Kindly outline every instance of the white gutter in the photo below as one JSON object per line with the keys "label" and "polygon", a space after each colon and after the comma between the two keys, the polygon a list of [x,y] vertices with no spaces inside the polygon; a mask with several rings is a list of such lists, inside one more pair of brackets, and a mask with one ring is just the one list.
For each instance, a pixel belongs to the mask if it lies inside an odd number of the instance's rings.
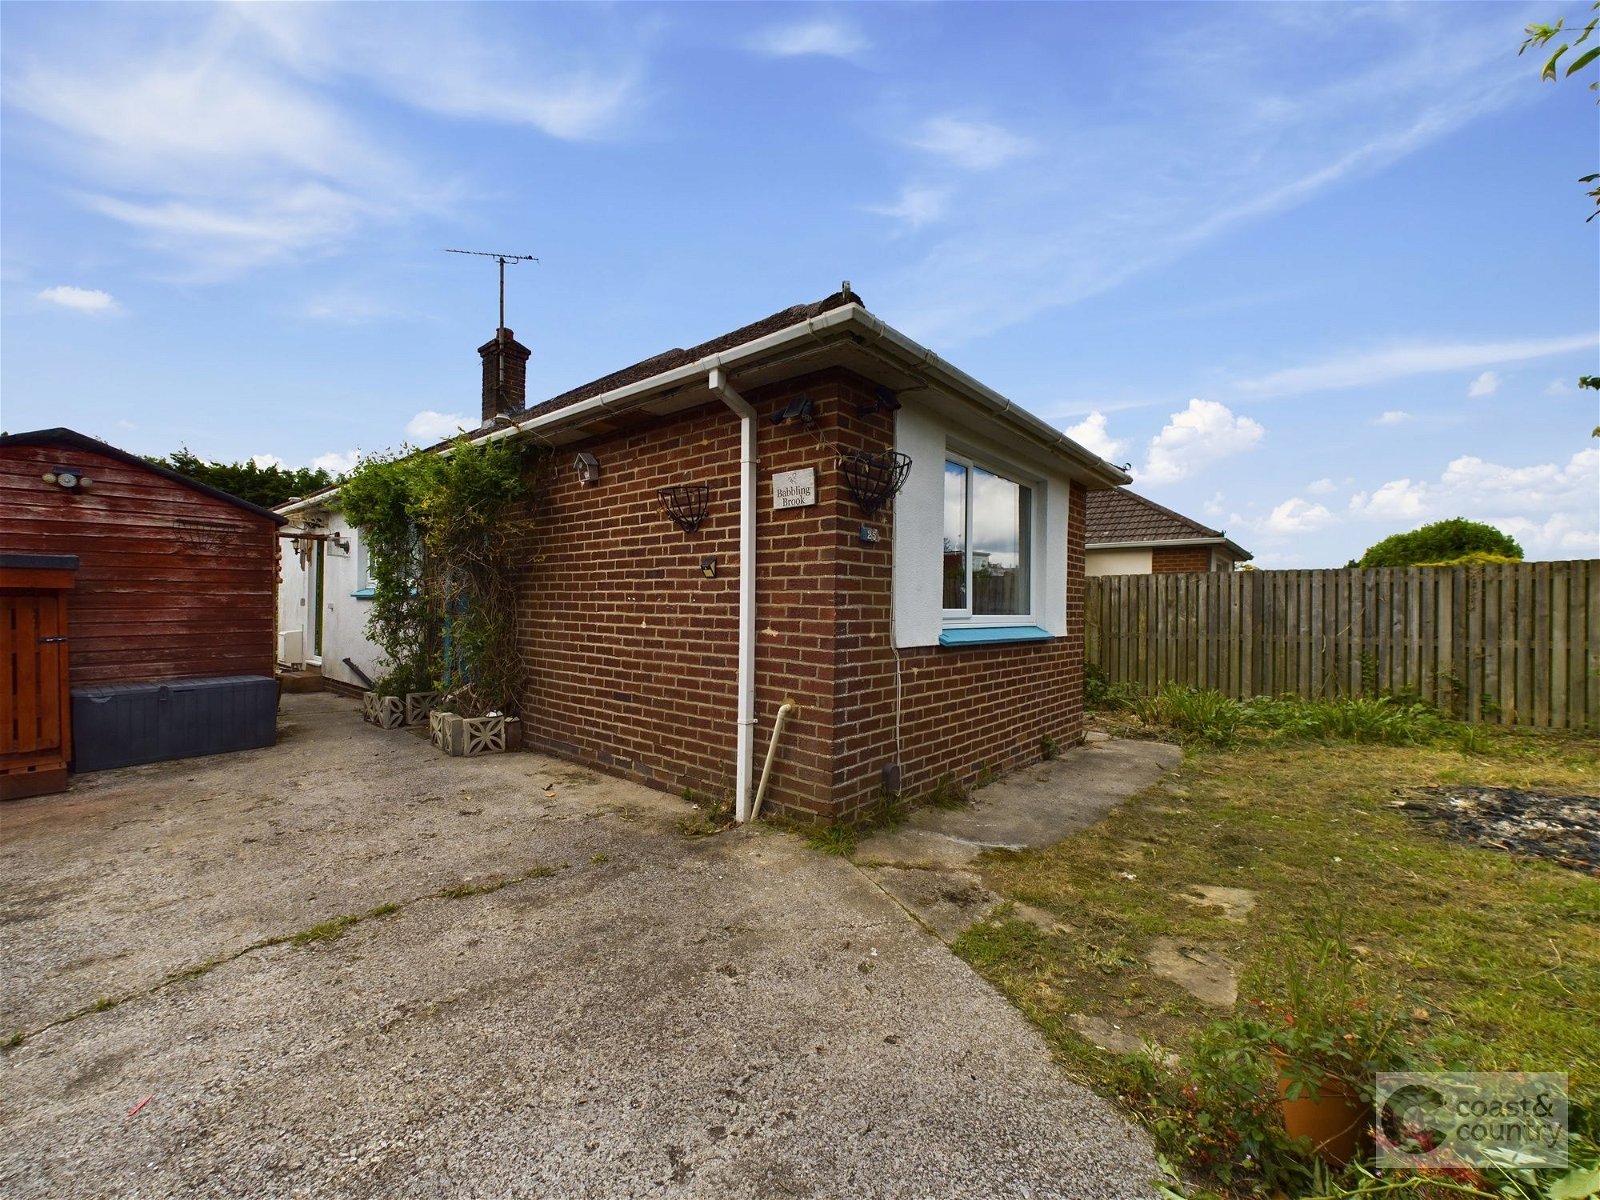
{"label": "white gutter", "polygon": [[915,360],[912,370],[943,377],[954,393],[967,396],[977,401],[994,415],[1008,420],[1055,452],[1076,461],[1103,481],[1120,486],[1132,482],[1132,477],[1078,444],[1061,431],[1017,405],[1013,401],[942,359],[938,355],[902,334],[863,308],[857,308],[857,321],[877,335],[873,344],[884,343],[894,348],[900,357]]}
{"label": "white gutter", "polygon": [[751,820],[751,787],[753,779],[753,741],[755,722],[756,554],[757,473],[756,412],[731,385],[720,365],[708,371],[707,386],[741,421],[740,490],[738,652],[737,679],[735,818],[739,824]]}
{"label": "white gutter", "polygon": [[[539,414],[492,431],[475,441],[491,441],[523,433],[539,433],[581,423],[594,416],[623,412],[639,403],[649,394],[696,381],[713,370],[729,371],[781,348],[807,341],[820,341],[827,334],[847,334],[852,326],[873,337],[869,349],[897,366],[940,376],[952,392],[973,399],[996,416],[1002,417],[1048,448],[1068,458],[1110,486],[1131,483],[1131,477],[1074,442],[1063,433],[905,336],[853,302],[744,344],[550,412]],[[275,511],[284,516],[329,502],[337,495],[337,487]],[[893,358],[874,349],[880,345],[894,348]]]}

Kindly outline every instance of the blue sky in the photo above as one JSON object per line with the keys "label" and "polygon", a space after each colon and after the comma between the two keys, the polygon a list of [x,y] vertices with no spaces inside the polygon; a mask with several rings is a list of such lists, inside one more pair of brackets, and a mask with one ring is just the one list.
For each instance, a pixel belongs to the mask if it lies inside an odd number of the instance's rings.
{"label": "blue sky", "polygon": [[1134,473],[1136,490],[1227,531],[1266,567],[1339,565],[1385,534],[1458,514],[1501,525],[1539,559],[1600,555],[1596,394],[1575,389],[1577,375],[1600,372],[1600,227],[1576,177],[1600,167],[1600,110],[1578,80],[1540,84],[1537,60],[1515,55],[1526,22],[1587,15],[1587,4],[95,5],[3,5],[1,423],[12,431],[64,424],[136,452],[326,464],[477,423],[480,345],[496,325],[494,264],[440,252],[453,246],[539,255],[508,273],[508,323],[531,349],[529,397],[547,396],[675,345],[689,345],[850,282],[876,314]]}

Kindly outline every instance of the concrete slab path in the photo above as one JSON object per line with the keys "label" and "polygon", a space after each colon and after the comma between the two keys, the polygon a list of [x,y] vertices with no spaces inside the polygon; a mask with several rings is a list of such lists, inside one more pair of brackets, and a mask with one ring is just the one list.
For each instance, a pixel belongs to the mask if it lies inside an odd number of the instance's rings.
{"label": "concrete slab path", "polygon": [[[1019,770],[978,792],[973,804],[957,809],[919,809],[902,825],[861,840],[854,859],[864,871],[898,903],[947,943],[1002,903],[968,867],[985,850],[1043,848],[1100,821],[1120,802],[1151,784],[1181,761],[1181,748],[1163,743],[1108,739],[1091,734],[1092,740],[1055,760]],[[1048,928],[1052,920],[1046,913],[1035,917]]]}
{"label": "concrete slab path", "polygon": [[362,725],[351,702],[316,694],[284,698],[283,742],[274,749],[83,776],[70,794],[12,803],[0,810],[0,1028],[26,1031],[22,1043],[0,1052],[0,1195],[30,1196],[1089,1197],[1153,1196],[1157,1168],[1145,1137],[1106,1104],[1064,1078],[1025,1019],[849,864],[809,851],[792,836],[758,829],[693,840],[677,831],[683,803],[528,753],[476,760],[444,759],[419,739]]}

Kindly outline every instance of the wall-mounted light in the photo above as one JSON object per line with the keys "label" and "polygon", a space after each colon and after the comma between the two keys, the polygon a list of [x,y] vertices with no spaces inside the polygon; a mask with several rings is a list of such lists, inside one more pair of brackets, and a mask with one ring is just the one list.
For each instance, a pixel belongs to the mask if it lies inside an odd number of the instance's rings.
{"label": "wall-mounted light", "polygon": [[893,412],[899,410],[902,406],[895,393],[886,387],[878,386],[875,391],[873,399],[858,406],[858,415],[864,417],[879,412]]}
{"label": "wall-mounted light", "polygon": [[58,466],[49,468],[42,476],[43,481],[49,484],[54,484],[69,491],[90,489],[94,481],[71,468]]}
{"label": "wall-mounted light", "polygon": [[580,452],[574,462],[574,469],[580,484],[588,485],[597,483],[600,476],[600,463],[594,454],[587,452]]}
{"label": "wall-mounted light", "polygon": [[718,565],[716,557],[707,557],[701,560],[700,566],[701,572],[704,577],[709,579],[716,578]]}
{"label": "wall-mounted light", "polygon": [[774,413],[771,420],[774,425],[781,424],[791,419],[798,419],[806,425],[815,421],[814,404],[808,394],[802,394],[793,398],[780,410]]}

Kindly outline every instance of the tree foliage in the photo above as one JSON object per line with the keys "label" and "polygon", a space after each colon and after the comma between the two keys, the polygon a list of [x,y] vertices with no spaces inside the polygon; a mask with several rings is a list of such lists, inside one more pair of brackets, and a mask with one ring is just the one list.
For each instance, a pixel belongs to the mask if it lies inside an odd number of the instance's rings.
{"label": "tree foliage", "polygon": [[[1553,52],[1541,70],[1541,80],[1554,82],[1560,78],[1559,67],[1560,61],[1569,50],[1575,50],[1589,39],[1600,25],[1600,15],[1591,18],[1587,25],[1568,41],[1563,41]],[[1524,29],[1527,36],[1519,51],[1519,56],[1531,48],[1544,48],[1562,36],[1565,18],[1560,18],[1552,25],[1532,23]],[[1600,76],[1600,44],[1575,55],[1566,65],[1565,76],[1569,77],[1587,68],[1596,67]],[[1591,185],[1591,190],[1587,194],[1594,198],[1597,208],[1585,219],[1590,222],[1600,215],[1600,171],[1581,177],[1579,182]],[[1590,91],[1600,92],[1600,77],[1589,83]],[[1591,11],[1600,13],[1600,0],[1595,0]]]}
{"label": "tree foliage", "polygon": [[376,455],[363,459],[340,488],[339,505],[366,542],[374,591],[367,635],[381,648],[387,663],[378,690],[386,695],[425,690],[447,692],[447,705],[460,715],[516,714],[524,672],[515,639],[516,587],[520,568],[532,558],[529,542],[535,527],[525,508],[540,465],[509,439],[474,443],[463,436],[451,444],[450,453]]}
{"label": "tree foliage", "polygon": [[254,462],[234,463],[212,462],[202,459],[184,447],[165,458],[148,456],[147,461],[262,507],[274,508],[297,496],[304,496],[331,485],[335,479],[324,469],[300,468],[292,470],[275,465],[259,466]]}
{"label": "tree foliage", "polygon": [[1411,532],[1391,535],[1367,549],[1356,565],[1363,567],[1395,567],[1421,565],[1454,565],[1462,561],[1521,561],[1524,551],[1513,538],[1490,525],[1461,518],[1453,518],[1425,525]]}

